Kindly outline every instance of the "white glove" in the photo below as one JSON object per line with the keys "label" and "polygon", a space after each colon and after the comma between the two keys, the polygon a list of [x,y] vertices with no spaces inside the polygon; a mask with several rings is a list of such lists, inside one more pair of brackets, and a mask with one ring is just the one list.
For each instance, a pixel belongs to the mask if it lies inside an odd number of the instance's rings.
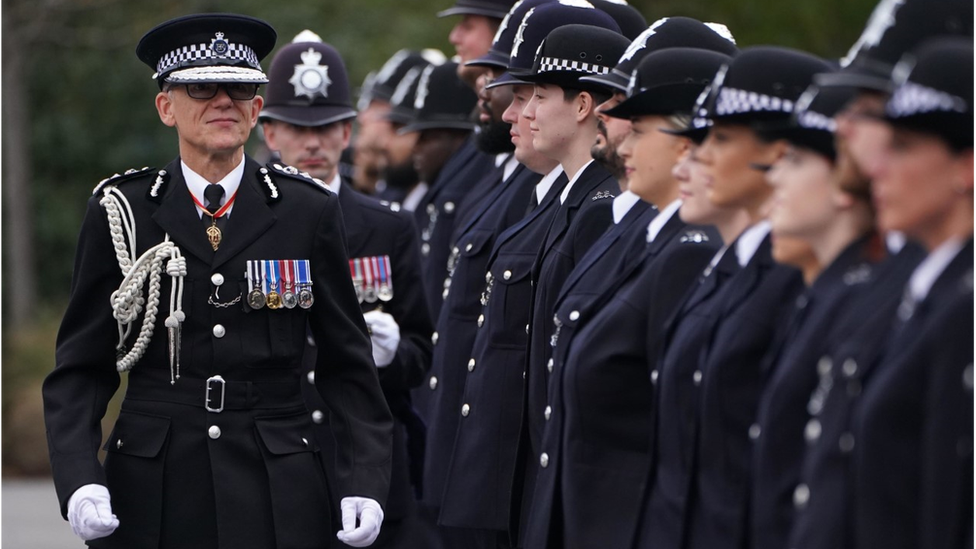
{"label": "white glove", "polygon": [[370,331],[372,344],[372,353],[376,366],[380,368],[388,366],[394,360],[400,340],[400,332],[398,324],[390,314],[377,310],[373,310],[364,314],[364,318]]}
{"label": "white glove", "polygon": [[[378,502],[370,498],[356,497],[343,497],[340,504],[343,529],[337,533],[337,538],[346,544],[355,547],[366,547],[372,544],[379,535],[384,513]],[[359,518],[359,528],[355,526]]]}
{"label": "white glove", "polygon": [[82,539],[86,541],[106,537],[113,533],[119,525],[119,520],[112,512],[109,492],[105,486],[98,484],[88,484],[77,489],[69,499],[67,509],[68,519],[74,533]]}

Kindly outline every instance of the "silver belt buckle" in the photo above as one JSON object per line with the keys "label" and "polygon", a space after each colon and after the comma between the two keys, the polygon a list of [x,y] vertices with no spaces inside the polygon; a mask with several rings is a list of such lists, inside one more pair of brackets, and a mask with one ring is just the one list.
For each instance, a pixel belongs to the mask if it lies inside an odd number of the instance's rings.
{"label": "silver belt buckle", "polygon": [[[208,412],[219,413],[223,411],[224,407],[224,403],[226,382],[219,374],[206,379],[205,402],[205,408]],[[220,396],[219,405],[215,407],[211,406],[212,401],[211,396],[212,392],[214,389],[213,384],[218,382],[219,386]]]}

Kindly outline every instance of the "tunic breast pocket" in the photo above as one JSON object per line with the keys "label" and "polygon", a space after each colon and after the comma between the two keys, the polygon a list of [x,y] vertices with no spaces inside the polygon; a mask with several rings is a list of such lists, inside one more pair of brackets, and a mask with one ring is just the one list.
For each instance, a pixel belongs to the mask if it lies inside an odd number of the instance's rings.
{"label": "tunic breast pocket", "polygon": [[487,314],[492,316],[490,323],[490,340],[493,345],[499,347],[524,347],[527,343],[527,328],[532,302],[532,294],[531,273],[536,254],[524,254],[516,256],[500,256],[494,263],[491,270],[494,285],[487,309]]}
{"label": "tunic breast pocket", "polygon": [[490,248],[489,244],[492,239],[492,231],[476,231],[465,235],[458,243],[456,264],[448,267],[455,275],[451,277],[450,292],[459,292],[465,296],[472,296],[468,299],[452,300],[459,305],[456,310],[452,311],[453,315],[463,318],[471,318],[477,316],[481,309],[481,304],[478,298],[485,287],[486,282],[484,274]]}
{"label": "tunic breast pocket", "polygon": [[306,314],[304,310],[282,308],[273,310],[266,307],[259,310],[252,310],[241,319],[241,350],[245,366],[253,368],[293,368],[301,359],[306,337]]}

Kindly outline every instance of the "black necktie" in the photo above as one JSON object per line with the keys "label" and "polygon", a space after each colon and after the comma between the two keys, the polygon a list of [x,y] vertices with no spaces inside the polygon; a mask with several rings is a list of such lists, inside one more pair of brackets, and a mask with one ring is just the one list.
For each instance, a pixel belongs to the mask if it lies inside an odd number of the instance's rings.
{"label": "black necktie", "polygon": [[537,194],[537,192],[533,189],[528,207],[526,211],[526,215],[530,214],[539,204]]}
{"label": "black necktie", "polygon": [[204,196],[207,202],[206,207],[207,211],[214,215],[219,209],[221,205],[220,202],[225,193],[224,188],[218,184],[208,184],[204,191]]}

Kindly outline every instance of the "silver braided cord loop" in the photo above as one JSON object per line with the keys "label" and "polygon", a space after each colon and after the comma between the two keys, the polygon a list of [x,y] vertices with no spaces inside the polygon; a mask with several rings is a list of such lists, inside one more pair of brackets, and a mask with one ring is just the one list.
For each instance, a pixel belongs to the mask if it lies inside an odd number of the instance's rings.
{"label": "silver braided cord loop", "polygon": [[[165,273],[173,279],[169,304],[170,312],[165,321],[169,334],[171,370],[171,384],[179,377],[180,327],[186,316],[182,310],[183,279],[186,275],[186,262],[179,249],[166,235],[163,242],[149,249],[139,257],[135,258],[136,227],[133,213],[126,197],[113,186],[106,186],[100,203],[106,210],[110,233],[120,269],[124,277],[119,289],[113,292],[110,298],[114,318],[118,321],[119,334],[117,370],[121,372],[130,370],[144,354],[152,338],[159,307],[162,272],[165,264]],[[126,352],[125,344],[138,317],[145,310],[142,324],[132,348]],[[143,290],[148,277],[149,285],[148,295],[144,297]]]}

